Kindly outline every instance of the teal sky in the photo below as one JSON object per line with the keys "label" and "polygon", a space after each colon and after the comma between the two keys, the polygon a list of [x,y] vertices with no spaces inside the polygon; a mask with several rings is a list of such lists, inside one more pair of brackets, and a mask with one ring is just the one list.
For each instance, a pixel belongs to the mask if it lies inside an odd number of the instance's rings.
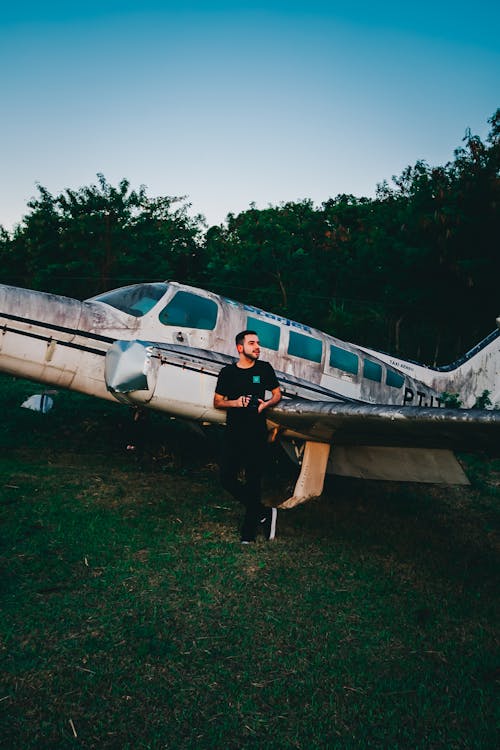
{"label": "teal sky", "polygon": [[450,161],[467,128],[485,138],[489,128],[487,120],[500,105],[500,3],[490,2],[352,2],[287,2],[278,0],[231,2],[128,0],[48,2],[3,8],[0,15],[1,147],[0,222],[8,229],[21,220],[38,181],[53,193],[96,182],[97,171],[114,184],[125,176],[134,188],[146,184],[149,195],[186,195],[194,213],[203,213],[209,225],[223,221],[228,212],[240,212],[255,202],[259,208],[309,197],[317,204],[340,193],[373,196],[378,182],[390,179],[419,158],[436,165]]}

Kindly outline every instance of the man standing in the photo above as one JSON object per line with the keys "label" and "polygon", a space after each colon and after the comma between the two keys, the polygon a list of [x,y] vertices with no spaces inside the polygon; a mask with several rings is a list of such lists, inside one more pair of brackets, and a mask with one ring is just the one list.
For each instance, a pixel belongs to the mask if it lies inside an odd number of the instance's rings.
{"label": "man standing", "polygon": [[[221,465],[221,485],[245,506],[245,513],[241,533],[242,544],[255,541],[258,528],[262,529],[267,540],[275,539],[277,509],[263,506],[261,500],[261,484],[267,441],[266,421],[263,411],[281,400],[281,390],[273,368],[268,362],[258,361],[261,352],[258,336],[255,331],[245,330],[236,335],[236,343],[239,359],[236,363],[224,367],[219,374],[214,397],[214,408],[227,410],[227,421]],[[238,482],[239,469],[244,469],[245,483]],[[271,398],[265,401],[265,391],[271,392]]]}

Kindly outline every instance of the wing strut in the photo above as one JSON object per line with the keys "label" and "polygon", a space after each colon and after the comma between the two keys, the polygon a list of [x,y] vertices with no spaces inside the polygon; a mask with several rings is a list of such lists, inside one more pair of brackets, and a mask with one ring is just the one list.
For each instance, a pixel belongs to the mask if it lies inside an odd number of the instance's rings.
{"label": "wing strut", "polygon": [[281,503],[278,507],[282,509],[288,509],[321,495],[323,489],[325,474],[330,452],[330,444],[307,441],[305,446],[300,473],[296,483],[293,495],[289,498]]}

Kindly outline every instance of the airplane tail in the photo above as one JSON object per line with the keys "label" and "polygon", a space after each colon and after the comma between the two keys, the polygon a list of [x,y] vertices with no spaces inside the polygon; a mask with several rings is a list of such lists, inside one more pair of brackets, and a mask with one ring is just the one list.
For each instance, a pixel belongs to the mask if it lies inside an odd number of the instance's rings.
{"label": "airplane tail", "polygon": [[19,376],[50,383],[54,382],[45,371],[49,369],[54,357],[55,337],[69,341],[73,340],[81,315],[82,303],[65,297],[0,284],[0,370]]}
{"label": "airplane tail", "polygon": [[103,381],[102,370],[105,353],[114,339],[92,332],[101,330],[113,315],[113,311],[105,312],[95,304],[48,293],[4,285],[0,285],[0,371],[44,383],[88,392],[88,388],[79,385],[79,374],[82,368],[85,354],[90,355],[85,359],[95,358],[86,377],[96,383],[91,392],[108,398]]}
{"label": "airplane tail", "polygon": [[428,372],[427,383],[439,391],[457,395],[463,408],[472,408],[476,406],[491,408],[500,408],[500,317],[496,320],[498,328],[454,363]]}

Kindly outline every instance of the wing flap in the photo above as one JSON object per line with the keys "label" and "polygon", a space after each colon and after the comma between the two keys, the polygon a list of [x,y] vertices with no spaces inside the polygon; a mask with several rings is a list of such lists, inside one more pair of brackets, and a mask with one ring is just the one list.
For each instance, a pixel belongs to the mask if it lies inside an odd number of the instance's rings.
{"label": "wing flap", "polygon": [[337,446],[330,454],[329,471],[335,475],[377,480],[466,485],[470,483],[452,451],[443,449],[383,447],[379,446]]}

